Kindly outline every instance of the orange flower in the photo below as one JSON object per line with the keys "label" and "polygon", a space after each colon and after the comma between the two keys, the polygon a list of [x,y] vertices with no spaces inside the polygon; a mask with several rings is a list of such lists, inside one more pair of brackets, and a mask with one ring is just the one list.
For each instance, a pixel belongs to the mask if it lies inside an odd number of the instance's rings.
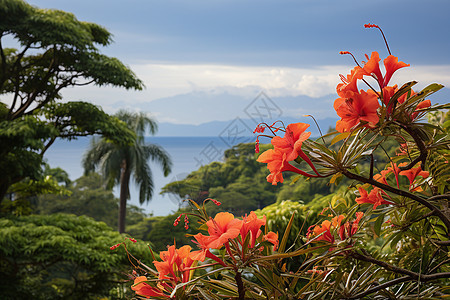
{"label": "orange flower", "polygon": [[[159,273],[159,280],[168,279],[177,282],[180,277],[182,282],[187,282],[189,279],[189,271],[184,270],[192,265],[193,261],[190,257],[190,253],[191,247],[186,245],[178,249],[175,248],[175,244],[168,247],[168,251],[160,251],[160,257],[163,261],[155,261],[153,262],[155,266]],[[177,273],[181,271],[181,274]]]}
{"label": "orange flower", "polygon": [[360,193],[360,197],[356,198],[356,202],[359,204],[366,203],[374,204],[373,209],[376,209],[379,205],[386,204],[392,204],[391,202],[384,200],[381,194],[382,190],[376,187],[373,187],[373,188],[369,194],[368,194],[366,190],[360,187],[358,189]]}
{"label": "orange flower", "polygon": [[263,236],[263,241],[267,241],[266,240],[273,244],[274,246],[273,250],[275,251],[277,248],[279,244],[278,235],[278,233],[275,233],[271,231],[267,233],[267,234]]}
{"label": "orange flower", "polygon": [[170,278],[166,275],[171,275],[173,280],[177,277],[176,276],[173,269],[173,265],[175,261],[176,250],[174,245],[168,247],[168,251],[161,251],[160,253],[160,257],[162,260],[161,262],[157,261],[153,261],[153,263],[158,271],[159,273],[159,279],[163,279]]}
{"label": "orange flower", "polygon": [[218,249],[222,247],[230,239],[236,238],[239,234],[243,224],[243,220],[235,219],[233,214],[226,212],[221,212],[216,214],[215,218],[210,220],[206,222],[211,239],[209,243],[209,247],[214,249]]}
{"label": "orange flower", "polygon": [[356,218],[355,220],[351,222],[347,222],[339,227],[339,235],[342,241],[343,240],[344,240],[351,237],[357,232],[359,224],[360,221],[363,216],[363,212],[356,212]]}
{"label": "orange flower", "polygon": [[313,228],[312,232],[307,233],[309,239],[312,236],[319,237],[315,239],[315,241],[319,241],[321,240],[326,241],[332,243],[334,243],[334,238],[330,231],[332,223],[328,220],[324,220],[321,225],[317,225]]}
{"label": "orange flower", "polygon": [[[407,164],[406,162],[400,163],[397,167],[397,164],[393,162],[391,162],[391,166],[393,167],[389,167],[388,166],[387,171],[392,172],[394,173],[396,180],[397,186],[399,189],[399,183],[398,176],[400,172],[401,171],[399,167],[406,166]],[[403,148],[402,146],[401,148]],[[405,145],[406,147],[406,144]]]}
{"label": "orange flower", "polygon": [[376,94],[370,90],[366,92],[361,89],[360,93],[350,92],[347,93],[347,98],[339,98],[335,100],[334,107],[337,113],[342,118],[336,124],[336,129],[340,132],[345,132],[350,131],[353,127],[357,125],[362,121],[367,122],[369,126],[373,127],[378,123],[379,119],[377,112],[378,107],[380,106]]}
{"label": "orange flower", "polygon": [[[390,114],[391,114],[392,111],[394,106],[393,107],[393,103],[389,103],[393,95],[397,92],[398,88],[397,85],[393,85],[395,86],[387,86],[382,89],[383,101],[387,108],[387,113]],[[401,99],[404,100],[401,102],[400,98],[404,97],[403,96],[403,95],[397,99],[398,104],[399,103],[403,103],[405,99]]]}
{"label": "orange flower", "polygon": [[402,171],[398,174],[406,176],[409,180],[410,184],[410,188],[412,186],[416,178],[416,177],[420,176],[425,179],[426,178],[429,176],[429,172],[428,171],[424,171],[422,170],[420,165],[417,167]]}
{"label": "orange flower", "polygon": [[363,69],[365,73],[365,75],[370,75],[375,77],[381,87],[383,87],[382,82],[383,84],[383,77],[381,73],[381,71],[379,67],[379,63],[381,60],[379,56],[378,52],[374,51],[371,55],[370,60],[366,54],[366,57],[368,60],[364,65]]}
{"label": "orange flower", "polygon": [[256,239],[261,233],[261,229],[260,231],[261,226],[262,226],[266,224],[266,215],[265,217],[264,215],[262,219],[259,219],[254,211],[251,211],[250,214],[243,217],[243,224],[241,228],[240,233],[242,238],[242,242],[244,241],[248,233],[249,235],[250,233],[250,240],[249,247],[252,248],[254,247],[256,240]]}
{"label": "orange flower", "polygon": [[364,71],[361,67],[357,66],[353,69],[352,69],[350,74],[348,74],[346,78],[342,75],[340,75],[341,79],[343,83],[338,84],[336,89],[339,96],[345,98],[346,96],[346,92],[350,91],[353,92],[358,92],[357,85],[357,81],[358,79],[362,79],[364,74],[365,74]]}
{"label": "orange flower", "polygon": [[277,149],[286,154],[286,160],[289,161],[295,160],[299,155],[300,152],[304,152],[301,149],[302,143],[311,136],[311,132],[305,132],[305,130],[311,125],[303,123],[294,123],[287,126],[285,134],[283,138],[276,136],[272,138],[271,142],[275,149]]}
{"label": "orange flower", "polygon": [[386,176],[391,172],[388,170],[383,170],[379,173],[381,174],[375,174],[374,177],[375,180],[386,185],[388,185],[386,178]]}
{"label": "orange flower", "polygon": [[221,264],[222,266],[226,266],[226,264],[219,258],[210,252],[209,249],[210,248],[209,244],[212,239],[210,236],[206,236],[200,233],[193,236],[194,237],[196,241],[192,241],[198,245],[200,249],[201,250],[190,252],[189,257],[193,260],[204,261],[206,257],[210,258]]}
{"label": "orange flower", "polygon": [[384,64],[386,71],[385,77],[382,76],[379,65],[380,60],[378,52],[374,51],[371,55],[370,60],[367,55],[368,60],[363,69],[366,74],[364,75],[371,75],[375,77],[379,84],[380,88],[387,86],[394,72],[399,69],[410,65],[403,62],[399,62],[397,57],[390,55],[384,60]]}
{"label": "orange flower", "polygon": [[258,162],[267,163],[267,167],[271,173],[267,177],[267,181],[272,183],[272,185],[276,185],[279,182],[283,182],[284,180],[282,176],[282,172],[287,171],[295,172],[296,173],[301,174],[308,177],[317,177],[316,175],[312,175],[300,170],[289,163],[286,158],[286,154],[277,149],[269,149],[260,155],[257,160]]}
{"label": "orange flower", "polygon": [[[394,94],[398,91],[397,85],[393,85],[395,86],[387,86],[383,88],[383,101],[386,106],[387,106],[387,111],[389,115],[392,112],[393,108],[393,103],[389,104],[390,100]],[[416,107],[414,112],[409,112],[407,113],[410,117],[411,122],[412,121],[419,117],[420,112],[417,110],[420,110],[431,106],[431,101],[429,100],[426,100],[419,102]],[[398,96],[397,102],[400,104],[404,103],[405,101],[416,94],[412,89],[410,91],[403,94],[399,97]]]}
{"label": "orange flower", "polygon": [[387,86],[392,76],[395,71],[401,68],[410,66],[410,65],[400,61],[399,63],[398,58],[392,55],[389,55],[384,61],[386,72],[383,83],[382,87]]}
{"label": "orange flower", "polygon": [[193,260],[198,260],[203,262],[205,260],[207,251],[209,251],[209,244],[211,240],[212,240],[210,236],[206,236],[201,233],[196,234],[192,237],[194,237],[196,241],[192,241],[197,244],[201,250],[191,252],[189,257]]}
{"label": "orange flower", "polygon": [[415,113],[414,111],[411,115],[411,119],[414,120],[417,118],[420,113],[418,110],[419,110],[430,107],[431,105],[431,101],[429,100],[426,100],[419,102],[415,109]]}
{"label": "orange flower", "polygon": [[148,279],[144,276],[140,276],[136,278],[135,277],[134,283],[131,287],[132,290],[136,292],[137,295],[142,296],[147,298],[154,297],[165,297],[170,298],[170,297],[166,295],[160,290],[151,286],[145,282]]}

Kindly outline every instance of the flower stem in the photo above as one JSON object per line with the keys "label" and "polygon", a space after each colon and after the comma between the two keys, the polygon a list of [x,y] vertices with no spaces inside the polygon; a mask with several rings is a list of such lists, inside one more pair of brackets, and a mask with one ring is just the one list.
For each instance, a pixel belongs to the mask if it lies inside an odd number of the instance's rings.
{"label": "flower stem", "polygon": [[236,270],[236,271],[235,279],[237,284],[239,296],[238,300],[239,299],[245,299],[245,292],[243,283],[241,274],[240,272]]}

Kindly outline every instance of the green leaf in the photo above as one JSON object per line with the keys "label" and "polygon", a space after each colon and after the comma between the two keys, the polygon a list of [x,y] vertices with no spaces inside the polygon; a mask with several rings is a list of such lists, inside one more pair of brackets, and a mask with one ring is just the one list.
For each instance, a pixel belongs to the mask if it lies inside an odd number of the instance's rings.
{"label": "green leaf", "polygon": [[333,145],[338,142],[349,137],[352,133],[350,132],[346,132],[342,133],[334,137],[330,143],[330,146]]}
{"label": "green leaf", "polygon": [[295,212],[293,212],[290,219],[288,224],[284,232],[284,234],[281,243],[280,243],[278,251],[282,253],[283,252],[284,252],[289,235],[293,222],[295,216]]}
{"label": "green leaf", "polygon": [[402,233],[404,232],[399,232],[394,235],[390,244],[390,248],[392,249],[396,249],[395,248],[400,240],[402,239],[404,234]]}
{"label": "green leaf", "polygon": [[384,222],[385,215],[383,214],[378,216],[374,224],[374,230],[375,234],[379,237],[381,233],[381,229],[382,225]]}

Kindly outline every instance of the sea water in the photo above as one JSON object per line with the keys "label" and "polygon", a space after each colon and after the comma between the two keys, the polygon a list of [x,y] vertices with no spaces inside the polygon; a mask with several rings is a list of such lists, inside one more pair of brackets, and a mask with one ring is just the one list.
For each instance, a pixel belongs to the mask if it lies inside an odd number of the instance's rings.
{"label": "sea water", "polygon": [[[183,179],[191,172],[199,169],[202,165],[206,165],[214,161],[223,161],[223,154],[225,150],[238,143],[254,141],[254,138],[225,139],[221,137],[146,137],[146,143],[151,143],[159,145],[167,151],[171,158],[173,163],[172,172],[165,178],[161,168],[158,164],[149,161],[153,176],[154,184],[154,189],[153,196],[150,202],[139,205],[139,191],[132,178],[130,184],[130,198],[129,203],[137,206],[143,208],[146,213],[151,213],[156,216],[164,216],[176,211],[181,204],[179,197],[169,194],[160,194],[162,187],[171,182]],[[88,150],[91,138],[83,137],[73,141],[58,140],[48,149],[44,156],[52,168],[59,167],[67,172],[71,180],[75,180],[83,175],[82,159],[85,152]],[[119,192],[119,188],[115,186],[114,193],[118,198]]]}

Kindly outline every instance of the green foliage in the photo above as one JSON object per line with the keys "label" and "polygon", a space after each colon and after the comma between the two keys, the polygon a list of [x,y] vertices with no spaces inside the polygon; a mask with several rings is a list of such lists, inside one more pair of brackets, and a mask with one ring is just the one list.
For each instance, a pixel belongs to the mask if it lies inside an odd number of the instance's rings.
{"label": "green foliage", "polygon": [[[41,216],[35,215],[24,217],[11,217],[0,219],[0,299],[94,299],[110,296],[110,290],[116,287],[123,288],[119,282],[125,279],[121,273],[129,270],[129,262],[122,246],[113,252],[109,249],[111,245],[124,242],[124,237],[112,230],[105,223],[97,222],[87,217],[62,214],[56,214],[49,216]],[[152,259],[146,246],[140,243],[136,244],[125,242],[145,263],[150,263]]]}
{"label": "green foliage", "polygon": [[[86,176],[83,176],[70,184],[66,189],[71,193],[66,195],[56,194],[40,195],[34,208],[37,213],[47,215],[57,213],[67,213],[79,216],[85,215],[91,217],[97,221],[102,221],[112,228],[117,228],[118,204],[118,199],[113,195],[112,190],[105,189],[102,177],[96,173],[91,173]],[[141,211],[143,210],[135,206],[129,206],[127,210],[127,218],[129,224],[134,224],[142,221],[146,215]]]}
{"label": "green foliage", "polygon": [[47,176],[42,180],[37,181],[28,179],[21,181],[12,185],[11,188],[14,192],[13,200],[7,199],[0,204],[0,211],[2,215],[5,214],[12,213],[16,215],[28,215],[32,213],[37,201],[37,196],[40,195],[49,195],[48,194],[61,196],[70,195],[71,192],[64,187],[59,185],[57,181],[52,176]]}
{"label": "green foliage", "polygon": [[267,220],[267,229],[270,231],[277,232],[280,234],[284,233],[292,216],[294,216],[291,229],[287,241],[287,248],[293,247],[296,248],[303,244],[301,234],[305,234],[308,227],[308,224],[312,223],[306,221],[310,218],[310,215],[315,213],[314,211],[310,211],[307,206],[302,203],[287,200],[267,206],[261,210],[257,211],[258,216],[266,216]]}
{"label": "green foliage", "polygon": [[[182,199],[191,199],[200,204],[207,198],[211,198],[216,199],[223,204],[219,207],[210,203],[208,206],[211,216],[220,211],[228,211],[238,215],[243,215],[257,209],[262,208],[276,201],[276,195],[277,191],[276,187],[265,184],[266,168],[256,161],[257,154],[255,154],[254,144],[239,144],[225,151],[225,163],[216,162],[203,166],[198,170],[191,173],[183,180],[170,183],[162,188],[162,193],[172,193],[177,195]],[[261,145],[261,149],[266,149],[268,145]]]}
{"label": "green foliage", "polygon": [[[2,159],[0,163],[0,173],[5,174],[0,180],[0,202],[2,201],[10,186],[28,177],[34,180],[42,180],[42,156],[57,138],[71,139],[81,136],[96,134],[103,135],[112,141],[122,144],[132,144],[134,140],[133,132],[129,130],[123,122],[106,114],[99,108],[89,103],[83,102],[57,103],[61,98],[61,90],[65,88],[90,84],[102,86],[107,85],[139,90],[143,88],[143,84],[130,69],[115,58],[111,58],[99,53],[97,46],[107,46],[111,41],[111,34],[104,28],[96,24],[77,20],[73,14],[57,10],[39,9],[20,0],[1,0],[0,5],[0,94],[3,101],[11,105],[0,104],[0,155]],[[9,48],[5,48],[6,44],[11,44]]]}

